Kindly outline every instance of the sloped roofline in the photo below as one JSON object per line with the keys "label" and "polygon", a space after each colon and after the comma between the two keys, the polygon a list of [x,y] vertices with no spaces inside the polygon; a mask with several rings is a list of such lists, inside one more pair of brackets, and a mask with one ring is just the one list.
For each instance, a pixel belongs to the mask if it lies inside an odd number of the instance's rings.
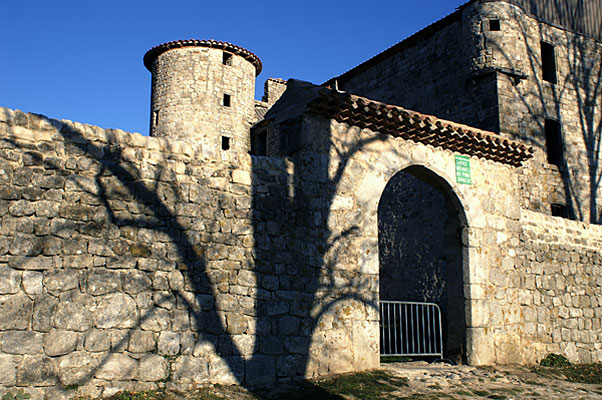
{"label": "sloped roofline", "polygon": [[[602,40],[602,32],[596,36],[593,32],[587,33],[551,20],[541,15],[537,15],[525,8],[524,4],[520,1],[516,0],[470,0],[459,6],[456,11],[424,28],[380,53],[338,76],[334,77],[323,83],[323,85],[334,87],[336,82],[343,83],[359,73],[363,72],[387,58],[401,51],[414,45],[418,42],[433,35],[444,27],[460,19],[462,15],[463,10],[471,4],[477,2],[490,2],[503,1],[520,8],[527,14],[539,21],[549,25],[591,38],[599,42]],[[597,8],[598,20],[601,11]],[[544,1],[539,0],[537,4],[544,4]],[[595,22],[591,22],[592,26]]]}
{"label": "sloped roofline", "polygon": [[483,158],[517,167],[521,166],[523,162],[533,157],[534,149],[520,142],[512,140],[491,132],[405,109],[401,107],[387,104],[333,89],[322,87],[315,98],[307,104],[306,112],[321,115],[339,122],[354,126],[424,144],[446,149],[463,154]]}
{"label": "sloped roofline", "polygon": [[462,10],[471,3],[478,0],[471,0],[466,3],[458,7],[454,12],[443,18],[424,28],[410,36],[362,63],[338,76],[332,78],[321,85],[334,87],[336,82],[340,83],[345,82],[356,74],[363,72],[382,61],[399,52],[414,45],[420,41],[431,36],[444,27],[460,19],[462,14]]}

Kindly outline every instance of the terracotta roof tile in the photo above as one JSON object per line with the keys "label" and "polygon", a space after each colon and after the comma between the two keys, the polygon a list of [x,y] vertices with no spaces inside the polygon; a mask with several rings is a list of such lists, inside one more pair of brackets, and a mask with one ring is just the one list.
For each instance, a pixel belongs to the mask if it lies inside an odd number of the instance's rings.
{"label": "terracotta roof tile", "polygon": [[258,56],[251,52],[243,48],[230,43],[212,40],[203,40],[192,39],[188,40],[183,40],[173,41],[161,44],[150,49],[144,56],[144,66],[151,72],[153,61],[161,54],[172,49],[186,47],[202,47],[219,49],[241,56],[254,65],[256,69],[256,77],[262,72],[262,63]]}
{"label": "terracotta roof tile", "polygon": [[522,162],[532,157],[534,150],[524,144],[500,136],[492,132],[486,131],[412,111],[396,106],[390,105],[347,93],[328,88],[322,88],[316,98],[308,104],[307,110],[312,113],[319,114],[347,124],[360,127],[425,144],[450,150],[456,152],[487,159],[515,166],[520,166]]}

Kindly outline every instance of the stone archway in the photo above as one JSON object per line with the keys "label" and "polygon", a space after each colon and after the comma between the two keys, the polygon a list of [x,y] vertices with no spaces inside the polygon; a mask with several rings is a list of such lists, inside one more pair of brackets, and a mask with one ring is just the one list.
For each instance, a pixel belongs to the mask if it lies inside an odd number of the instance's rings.
{"label": "stone archway", "polygon": [[438,304],[442,311],[444,350],[444,356],[458,361],[466,362],[466,326],[463,261],[466,256],[462,242],[462,230],[466,225],[466,219],[462,205],[449,184],[441,177],[423,166],[411,166],[394,175],[387,184],[381,196],[378,207],[378,227],[380,282],[380,299],[384,300],[430,302]]}

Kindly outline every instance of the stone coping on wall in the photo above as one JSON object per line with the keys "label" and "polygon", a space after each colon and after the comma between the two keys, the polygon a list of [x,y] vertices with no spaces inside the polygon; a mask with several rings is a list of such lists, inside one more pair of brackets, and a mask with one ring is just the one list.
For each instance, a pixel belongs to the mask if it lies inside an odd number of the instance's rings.
{"label": "stone coping on wall", "polygon": [[[37,143],[41,141],[52,142],[63,142],[67,137],[71,142],[85,141],[102,147],[106,145],[117,146],[123,148],[124,157],[138,158],[152,164],[167,163],[190,160],[196,163],[220,163],[225,162],[217,151],[217,145],[212,147],[204,143],[196,143],[183,140],[160,138],[145,136],[139,133],[131,133],[118,129],[107,129],[87,124],[65,120],[53,119],[40,114],[31,113],[0,107],[0,137],[18,139],[26,142]],[[250,166],[250,156],[246,154],[237,154],[238,160],[236,167]]]}
{"label": "stone coping on wall", "polygon": [[598,250],[602,249],[602,226],[588,223],[587,222],[570,220],[565,218],[557,217],[529,210],[521,209],[521,218],[520,220],[523,231],[531,232],[530,238],[532,241],[541,242],[549,244],[569,244]]}
{"label": "stone coping on wall", "polygon": [[206,40],[190,39],[188,40],[180,40],[167,42],[151,48],[144,56],[144,65],[150,72],[152,69],[152,65],[155,59],[161,54],[172,49],[188,47],[200,47],[220,49],[242,57],[254,65],[256,70],[256,77],[262,72],[262,63],[258,56],[251,52],[243,48],[227,42],[212,40]]}

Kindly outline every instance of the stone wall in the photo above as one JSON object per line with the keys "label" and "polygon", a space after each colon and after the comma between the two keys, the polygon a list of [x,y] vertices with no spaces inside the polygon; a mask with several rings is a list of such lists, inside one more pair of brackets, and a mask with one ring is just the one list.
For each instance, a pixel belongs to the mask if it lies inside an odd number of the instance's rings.
{"label": "stone wall", "polygon": [[[543,23],[528,15],[519,7],[504,1],[489,1],[473,3],[395,46],[397,50],[374,62],[368,61],[349,75],[339,79],[339,88],[370,98],[488,130],[525,142],[537,149],[534,162],[521,181],[521,207],[551,215],[551,204],[566,205],[570,218],[598,224],[602,222],[602,199],[598,183],[602,170],[599,159],[599,144],[602,137],[602,45],[596,40]],[[548,163],[546,153],[545,119],[557,120],[561,125],[564,159],[560,166]],[[541,41],[554,45],[557,82],[551,83],[542,78]]]}
{"label": "stone wall", "polygon": [[[332,240],[326,221],[335,218],[349,219],[350,209],[328,213],[331,197],[323,197],[326,172],[315,166],[328,166],[307,152],[296,159],[253,157],[202,144],[152,138],[2,109],[0,113],[0,344],[0,388],[27,387],[34,399],[62,399],[78,394],[107,395],[123,389],[148,389],[164,386],[178,390],[207,383],[256,385],[374,367],[378,365],[377,322],[377,273],[360,271],[352,261],[355,250],[338,240],[345,250],[327,247]],[[346,257],[324,262],[325,252]]]}
{"label": "stone wall", "polygon": [[[0,388],[27,387],[36,399],[62,399],[80,393],[107,395],[121,389],[169,388],[184,389],[207,383],[239,383],[250,386],[378,367],[379,224],[377,207],[386,186],[400,171],[426,171],[432,179],[428,182],[453,201],[462,230],[460,244],[466,342],[464,352],[469,364],[531,363],[555,349],[569,353],[574,361],[599,361],[599,307],[595,300],[599,295],[599,233],[595,227],[521,211],[518,181],[531,166],[517,168],[471,156],[471,185],[456,182],[454,153],[304,113],[270,127],[276,134],[295,125],[298,148],[287,157],[263,157],[222,150],[219,145],[153,138],[0,109],[0,344]],[[569,258],[568,275],[545,275]],[[567,230],[551,236],[558,220]],[[547,243],[558,243],[550,256],[540,252],[553,246]]]}
{"label": "stone wall", "polygon": [[485,61],[472,46],[477,41],[474,37],[480,26],[471,26],[464,24],[461,14],[457,13],[448,18],[449,22],[444,24],[438,23],[436,28],[429,27],[398,45],[399,49],[392,54],[367,68],[360,70],[349,77],[338,81],[339,89],[387,103],[487,130],[499,131],[496,96],[496,78],[491,75],[472,76]]}
{"label": "stone wall", "polygon": [[[599,224],[602,210],[601,195],[597,182],[601,170],[598,145],[602,136],[602,74],[602,44],[592,39],[556,27],[541,23],[525,14],[520,8],[503,2],[481,4],[477,18],[485,24],[491,19],[499,19],[500,31],[484,33],[485,53],[490,55],[493,67],[516,71],[526,78],[518,80],[509,75],[499,74],[497,80],[501,131],[526,142],[538,149],[532,167],[521,183],[523,208],[551,215],[550,205],[554,203],[565,204],[569,209],[570,218]],[[547,162],[546,149],[550,144],[546,142],[545,119],[559,121],[562,132],[563,162],[558,166]],[[542,41],[555,46],[556,83],[543,80],[541,48]]]}
{"label": "stone wall", "polygon": [[522,211],[521,216],[521,233],[518,253],[519,265],[522,272],[520,280],[519,301],[524,322],[521,328],[524,337],[525,351],[529,360],[538,361],[542,354],[555,353],[565,355],[572,362],[590,363],[602,361],[602,229],[598,226],[567,220],[530,211]]}
{"label": "stone wall", "polygon": [[[224,50],[201,47],[183,47],[169,50],[158,55],[152,65],[151,122],[150,134],[157,137],[195,141],[203,141],[210,146],[221,146],[221,136],[229,137],[230,141],[229,146],[239,152],[247,152],[251,149],[247,130],[256,119],[254,105],[256,67],[241,56],[232,54],[228,63],[223,62]],[[229,96],[229,104],[224,104],[224,94]]]}

